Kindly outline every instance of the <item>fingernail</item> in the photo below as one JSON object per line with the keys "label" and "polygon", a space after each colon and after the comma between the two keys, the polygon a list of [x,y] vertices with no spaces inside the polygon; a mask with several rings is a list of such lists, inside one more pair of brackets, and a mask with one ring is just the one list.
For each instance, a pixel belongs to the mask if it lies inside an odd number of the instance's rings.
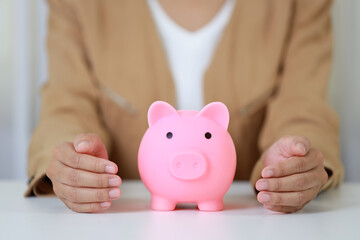
{"label": "fingernail", "polygon": [[302,143],[298,143],[295,145],[303,151],[303,154],[306,154],[306,148],[304,144]]}
{"label": "fingernail", "polygon": [[120,197],[120,189],[113,189],[109,191],[109,195],[110,199],[115,199]]}
{"label": "fingernail", "polygon": [[114,178],[110,178],[109,181],[109,185],[112,186],[119,186],[120,184],[120,179],[116,177],[112,177]]}
{"label": "fingernail", "polygon": [[109,165],[105,167],[105,171],[108,173],[116,173],[116,170],[114,166]]}
{"label": "fingernail", "polygon": [[256,189],[260,191],[263,190],[267,190],[268,188],[268,182],[266,181],[261,181],[261,180],[257,182],[256,185]]}
{"label": "fingernail", "polygon": [[102,208],[106,208],[110,207],[111,203],[112,202],[104,202],[100,203],[100,205]]}
{"label": "fingernail", "polygon": [[265,170],[263,174],[261,175],[265,178],[269,178],[273,176],[274,174],[273,170],[272,170],[268,169],[270,170]]}
{"label": "fingernail", "polygon": [[81,141],[77,144],[76,149],[78,151],[86,151],[88,148],[90,144],[88,141]]}
{"label": "fingernail", "polygon": [[258,198],[260,202],[265,203],[270,201],[271,199],[270,195],[265,193],[259,193],[259,197]]}

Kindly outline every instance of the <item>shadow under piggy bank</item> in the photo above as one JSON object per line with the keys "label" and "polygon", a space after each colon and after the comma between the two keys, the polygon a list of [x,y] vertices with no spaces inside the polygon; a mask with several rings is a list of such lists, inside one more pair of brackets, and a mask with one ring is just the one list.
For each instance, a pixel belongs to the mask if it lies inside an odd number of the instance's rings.
{"label": "shadow under piggy bank", "polygon": [[[112,202],[112,206],[107,210],[103,213],[113,213],[130,212],[134,212],[151,211],[151,199],[149,198],[146,199],[142,198],[122,198]],[[263,205],[258,203],[254,195],[252,194],[247,195],[236,195],[226,196],[224,200],[224,206],[223,211],[236,210],[255,208]],[[199,211],[196,203],[179,203],[174,211]]]}
{"label": "shadow under piggy bank", "polygon": [[[322,193],[302,209],[294,214],[313,214],[332,211],[339,211],[359,205],[357,198],[352,198],[350,188],[346,190],[344,186],[336,189]],[[280,214],[282,213],[273,212],[265,209],[256,199],[256,195],[252,192],[236,191],[232,191],[225,195],[224,200],[224,207],[222,212],[232,215],[234,214],[249,215],[257,215]],[[112,206],[103,213],[114,213],[145,212],[151,212],[151,198],[150,193],[148,193],[143,185],[135,185],[130,187],[142,188],[135,190],[135,194],[123,195],[120,199],[112,202]],[[204,212],[198,210],[196,203],[179,203],[174,211],[169,212],[195,211]],[[342,198],[341,195],[350,195]],[[123,193],[128,191],[128,189],[124,189]],[[136,192],[140,192],[143,194],[136,194]]]}
{"label": "shadow under piggy bank", "polygon": [[151,204],[150,199],[136,198],[122,198],[120,199],[112,202],[112,206],[103,213],[119,213],[124,212],[122,213],[129,212],[140,212],[147,211],[151,210]]}

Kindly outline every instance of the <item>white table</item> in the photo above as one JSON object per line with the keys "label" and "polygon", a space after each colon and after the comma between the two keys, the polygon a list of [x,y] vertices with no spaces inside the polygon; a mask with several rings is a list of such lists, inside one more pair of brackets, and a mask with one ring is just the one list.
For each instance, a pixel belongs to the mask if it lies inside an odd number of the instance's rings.
{"label": "white table", "polygon": [[321,194],[301,211],[293,214],[283,214],[275,213],[265,209],[257,202],[249,182],[235,182],[225,197],[224,202],[225,210],[220,212],[201,212],[191,206],[185,204],[184,208],[169,212],[158,212],[150,210],[150,195],[140,181],[124,181],[121,187],[122,191],[122,199],[113,202],[112,208],[102,213],[92,214],[83,214],[72,212],[59,200],[51,197],[41,198],[24,198],[25,184],[18,181],[0,181],[0,240],[15,239],[96,239],[100,240],[107,239],[233,239],[299,239],[303,240],[312,239],[360,239],[360,183],[347,183],[337,189]]}

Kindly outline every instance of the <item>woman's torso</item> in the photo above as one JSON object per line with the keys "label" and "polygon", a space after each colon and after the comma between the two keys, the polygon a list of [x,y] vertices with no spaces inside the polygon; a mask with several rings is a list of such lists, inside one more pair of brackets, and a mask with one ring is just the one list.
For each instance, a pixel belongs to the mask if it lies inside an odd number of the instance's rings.
{"label": "woman's torso", "polygon": [[[140,141],[147,127],[147,110],[151,103],[157,100],[166,101],[175,106],[175,87],[162,43],[145,0],[107,1],[92,0],[85,3],[81,1],[73,2],[83,38],[84,46],[95,83],[99,88],[99,111],[113,141],[109,157],[119,165],[119,174],[124,178],[138,178],[137,161],[137,152]],[[229,131],[234,141],[237,150],[238,162],[236,179],[248,179],[254,164],[259,157],[258,138],[266,116],[267,101],[275,94],[281,72],[282,55],[285,50],[292,16],[292,1],[238,0],[230,20],[218,45],[204,77],[204,104],[214,101],[222,101],[228,106],[230,113]]]}

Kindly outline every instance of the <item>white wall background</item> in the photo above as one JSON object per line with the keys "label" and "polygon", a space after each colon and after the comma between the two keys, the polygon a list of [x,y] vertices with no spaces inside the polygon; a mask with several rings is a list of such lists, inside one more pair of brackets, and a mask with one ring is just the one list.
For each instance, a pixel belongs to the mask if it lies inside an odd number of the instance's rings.
{"label": "white wall background", "polygon": [[345,181],[360,181],[360,157],[359,153],[360,145],[360,0],[336,0],[333,9],[333,24],[335,35],[335,41],[334,64],[332,77],[330,83],[330,102],[340,116],[341,124],[341,137],[342,159],[345,169]]}
{"label": "white wall background", "polygon": [[[0,0],[0,178],[7,178],[26,179],[26,163],[27,149],[31,133],[37,121],[39,102],[39,88],[46,78],[46,61],[45,46],[47,7],[43,0]],[[360,145],[360,24],[360,0],[337,0],[334,5],[333,14],[335,37],[335,55],[333,72],[330,84],[330,101],[341,118],[341,131],[342,159],[345,165],[346,181],[360,181],[360,161],[358,156]]]}
{"label": "white wall background", "polygon": [[43,0],[0,0],[0,178],[9,178],[26,179],[26,165],[27,149],[31,133],[37,121],[39,102],[39,88],[46,78],[46,59],[45,46],[47,10],[47,6]]}

